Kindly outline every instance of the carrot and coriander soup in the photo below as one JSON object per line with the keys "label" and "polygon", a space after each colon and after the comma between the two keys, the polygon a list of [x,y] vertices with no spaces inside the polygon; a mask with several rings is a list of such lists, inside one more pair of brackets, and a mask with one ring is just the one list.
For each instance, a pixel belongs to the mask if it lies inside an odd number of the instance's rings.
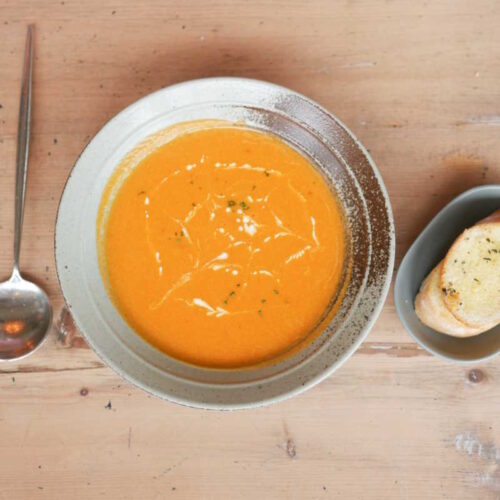
{"label": "carrot and coriander soup", "polygon": [[284,355],[303,343],[326,317],[335,298],[337,303],[346,283],[348,246],[342,210],[331,190],[321,175],[304,156],[275,136],[242,127],[226,125],[203,128],[180,134],[143,156],[119,184],[112,178],[107,190],[114,196],[104,195],[99,215],[101,227],[99,245],[101,268],[111,298],[122,315],[136,333],[168,355],[195,365],[217,368],[232,368],[253,365]]}

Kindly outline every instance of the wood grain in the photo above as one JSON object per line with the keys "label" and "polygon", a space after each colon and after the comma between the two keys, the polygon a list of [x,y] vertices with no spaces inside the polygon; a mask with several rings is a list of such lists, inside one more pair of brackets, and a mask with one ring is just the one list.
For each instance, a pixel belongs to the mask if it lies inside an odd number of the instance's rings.
{"label": "wood grain", "polygon": [[397,231],[397,263],[429,219],[457,194],[475,185],[500,182],[500,30],[500,13],[496,0],[427,2],[387,1],[201,1],[0,0],[0,275],[7,276],[11,265],[15,145],[23,47],[26,23],[36,23],[33,128],[21,268],[49,291],[56,312],[54,332],[39,352],[21,363],[0,365],[0,499],[175,498],[355,498],[446,498],[455,499],[500,498],[500,360],[465,368],[444,363],[416,346],[400,325],[391,296],[371,334],[351,360],[331,378],[300,397],[269,408],[233,413],[198,411],[159,401],[123,382],[88,349],[65,315],[54,267],[53,234],[57,204],[67,176],[81,149],[104,123],[125,106],[153,90],[178,81],[205,76],[232,75],[261,78],[293,88],[320,102],[346,123],[371,152],[385,180],[393,205]]}

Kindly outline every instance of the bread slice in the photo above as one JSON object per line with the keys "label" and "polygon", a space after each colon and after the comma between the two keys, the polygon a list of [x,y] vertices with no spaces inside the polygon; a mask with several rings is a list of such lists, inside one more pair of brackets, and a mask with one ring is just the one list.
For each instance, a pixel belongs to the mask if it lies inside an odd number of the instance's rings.
{"label": "bread slice", "polygon": [[500,322],[500,220],[496,220],[496,213],[474,226],[466,230],[457,238],[444,259],[441,272],[440,286],[444,296],[443,300],[446,306],[456,319],[470,327],[492,327]]}
{"label": "bread slice", "polygon": [[470,337],[481,333],[490,327],[474,328],[466,325],[458,320],[447,308],[444,303],[444,295],[441,289],[440,283],[442,262],[440,262],[423,281],[418,294],[415,300],[415,311],[420,320],[426,325],[441,333],[457,337]]}

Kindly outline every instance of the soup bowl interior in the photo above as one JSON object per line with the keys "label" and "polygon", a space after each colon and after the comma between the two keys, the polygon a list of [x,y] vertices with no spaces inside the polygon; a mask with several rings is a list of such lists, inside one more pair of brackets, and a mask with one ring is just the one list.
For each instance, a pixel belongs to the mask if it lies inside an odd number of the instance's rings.
{"label": "soup bowl interior", "polygon": [[[156,92],[134,103],[111,120],[91,141],[78,160],[70,176],[61,199],[56,226],[56,263],[63,294],[78,327],[89,343],[105,362],[125,378],[155,395],[190,406],[221,409],[251,407],[276,401],[300,392],[328,375],[352,354],[368,332],[383,304],[391,277],[394,255],[394,238],[392,214],[383,183],[367,152],[340,122],[312,101],[287,89],[263,82],[233,78],[214,78],[183,83]],[[300,151],[320,170],[343,207],[349,236],[352,267],[346,291],[333,318],[313,341],[291,355],[263,365],[238,369],[216,369],[199,367],[183,363],[157,350],[136,334],[124,320],[108,296],[99,268],[96,221],[102,196],[110,178],[122,159],[142,141],[165,128],[184,122],[207,119],[228,121],[277,135]]]}

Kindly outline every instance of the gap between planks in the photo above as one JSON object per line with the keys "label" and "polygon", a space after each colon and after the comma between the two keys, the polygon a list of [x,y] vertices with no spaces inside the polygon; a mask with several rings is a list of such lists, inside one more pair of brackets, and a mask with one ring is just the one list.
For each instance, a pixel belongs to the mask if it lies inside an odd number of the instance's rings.
{"label": "gap between planks", "polygon": [[[401,358],[424,356],[430,356],[432,355],[417,345],[418,344],[410,343],[370,342],[364,342],[357,350],[354,355],[384,355],[392,357]],[[9,368],[8,367],[0,369],[0,374],[40,373],[51,372],[83,371],[88,370],[98,370],[106,367],[101,361],[94,361],[91,366],[77,367],[68,367],[54,368],[46,366],[31,365],[20,366]]]}

